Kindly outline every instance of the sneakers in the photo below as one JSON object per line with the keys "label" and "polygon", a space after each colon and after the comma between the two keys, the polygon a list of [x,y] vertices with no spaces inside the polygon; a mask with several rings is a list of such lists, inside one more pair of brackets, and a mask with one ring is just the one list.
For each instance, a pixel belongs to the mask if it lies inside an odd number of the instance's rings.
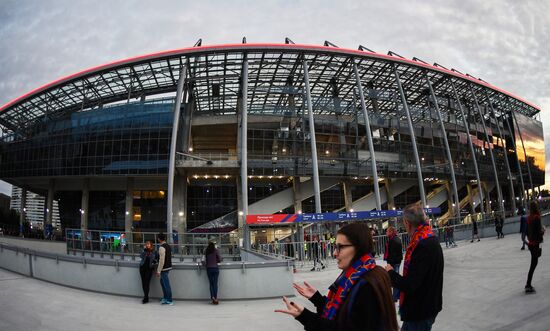
{"label": "sneakers", "polygon": [[536,291],[534,287],[530,286],[526,286],[525,289],[525,293],[527,294],[536,293]]}
{"label": "sneakers", "polygon": [[163,305],[173,305],[175,304],[171,301],[168,301],[163,298],[163,299],[160,300],[160,304]]}

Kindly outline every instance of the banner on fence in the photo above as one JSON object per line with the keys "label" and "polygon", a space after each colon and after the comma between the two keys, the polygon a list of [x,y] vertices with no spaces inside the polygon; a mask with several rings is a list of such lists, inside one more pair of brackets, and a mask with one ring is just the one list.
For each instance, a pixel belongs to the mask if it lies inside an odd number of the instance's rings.
{"label": "banner on fence", "polygon": [[[372,219],[398,217],[402,216],[403,212],[402,210],[381,210],[377,211],[344,212],[330,213],[300,214],[276,214],[254,215],[247,215],[246,219],[246,223],[255,225],[262,224],[283,224],[304,222],[308,223],[317,222],[335,222],[361,220]],[[426,215],[433,215],[442,213],[440,208],[425,208]]]}

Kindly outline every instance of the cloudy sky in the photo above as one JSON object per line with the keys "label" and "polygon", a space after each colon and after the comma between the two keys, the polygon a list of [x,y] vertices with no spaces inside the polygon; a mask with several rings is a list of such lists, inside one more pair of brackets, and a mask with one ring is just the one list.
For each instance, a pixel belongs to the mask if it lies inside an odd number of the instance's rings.
{"label": "cloudy sky", "polygon": [[[287,36],[297,43],[321,45],[326,39],[341,47],[356,49],[359,44],[385,54],[390,49],[408,58],[416,56],[430,63],[436,62],[471,74],[523,98],[541,107],[545,138],[550,143],[550,73],[548,57],[550,41],[550,0],[515,0],[393,1],[293,1],[289,0],[263,1],[183,1],[132,1],[82,0],[50,1],[0,0],[0,104],[4,104],[38,86],[89,67],[146,53],[192,46],[201,37],[204,44],[239,43],[244,35],[249,42],[283,42]],[[9,185],[0,182],[0,192],[9,192]],[[550,169],[550,157],[546,157],[546,170]],[[546,183],[550,184],[550,177],[547,170]],[[550,156],[550,149],[547,143],[546,154]]]}

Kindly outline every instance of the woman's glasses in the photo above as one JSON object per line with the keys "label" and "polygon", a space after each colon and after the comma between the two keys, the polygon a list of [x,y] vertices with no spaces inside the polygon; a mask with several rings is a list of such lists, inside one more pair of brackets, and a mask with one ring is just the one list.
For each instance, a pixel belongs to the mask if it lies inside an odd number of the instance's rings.
{"label": "woman's glasses", "polygon": [[339,243],[335,244],[334,251],[338,253],[342,250],[342,248],[353,246],[352,244],[337,244]]}

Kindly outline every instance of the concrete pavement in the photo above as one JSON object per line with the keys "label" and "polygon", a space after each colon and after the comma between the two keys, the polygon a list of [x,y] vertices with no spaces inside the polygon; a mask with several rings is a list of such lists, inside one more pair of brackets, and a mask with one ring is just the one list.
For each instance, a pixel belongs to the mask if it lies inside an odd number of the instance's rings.
{"label": "concrete pavement", "polygon": [[[177,301],[174,306],[161,306],[155,302],[143,305],[138,298],[121,297],[78,290],[44,282],[0,269],[0,330],[119,330],[171,329],[194,330],[303,330],[301,325],[288,316],[274,313],[273,310],[283,306],[280,299],[233,301],[221,301],[220,306],[212,306],[205,301]],[[529,251],[520,251],[519,233],[498,240],[494,238],[483,238],[481,242],[462,241],[457,248],[445,249],[444,309],[435,321],[434,330],[547,330],[550,323],[550,276],[549,272],[550,254],[543,243],[543,253],[534,276],[533,284],[537,290],[536,294],[526,295],[523,291],[530,259]],[[332,264],[327,270],[317,272],[301,271],[295,274],[295,280],[300,282],[306,280],[324,292],[339,273]],[[311,307],[302,297],[293,300]]]}

